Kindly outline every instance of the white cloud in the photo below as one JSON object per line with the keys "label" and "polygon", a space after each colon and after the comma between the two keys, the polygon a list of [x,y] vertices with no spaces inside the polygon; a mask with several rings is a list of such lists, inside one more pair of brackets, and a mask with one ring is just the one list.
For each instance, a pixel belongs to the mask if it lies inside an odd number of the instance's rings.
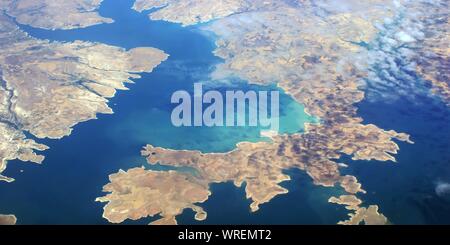
{"label": "white cloud", "polygon": [[439,181],[436,185],[435,190],[436,194],[441,197],[446,197],[444,196],[450,195],[450,183],[443,182]]}
{"label": "white cloud", "polygon": [[403,31],[401,31],[396,34],[396,38],[397,40],[405,43],[409,43],[417,41],[412,37],[412,36],[407,33]]}

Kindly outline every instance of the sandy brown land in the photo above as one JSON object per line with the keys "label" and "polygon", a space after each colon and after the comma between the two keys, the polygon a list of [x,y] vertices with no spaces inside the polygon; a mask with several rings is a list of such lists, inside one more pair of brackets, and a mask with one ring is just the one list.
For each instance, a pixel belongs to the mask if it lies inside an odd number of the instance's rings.
{"label": "sandy brown land", "polygon": [[361,200],[354,195],[342,195],[339,197],[331,197],[329,200],[330,203],[333,203],[346,206],[347,209],[350,210],[357,210],[362,203],[362,200]]}
{"label": "sandy brown land", "polygon": [[347,209],[355,212],[348,215],[350,216],[349,220],[341,221],[337,224],[350,225],[358,225],[363,223],[367,225],[384,225],[388,224],[387,218],[382,214],[378,212],[379,207],[376,205],[371,205],[367,208],[359,206],[364,202],[354,195],[343,195],[337,198],[332,196],[329,200],[330,203],[336,203],[334,204],[344,205]]}
{"label": "sandy brown land", "polygon": [[15,216],[13,215],[1,215],[0,213],[0,225],[15,225],[17,220]]}
{"label": "sandy brown land", "polygon": [[164,20],[176,23],[179,23],[185,26],[200,23],[207,22],[211,20],[228,16],[237,12],[241,12],[247,10],[253,3],[249,3],[252,1],[222,0],[216,0],[214,1],[206,0],[188,1],[170,0],[136,0],[133,9],[140,12],[146,10],[168,6],[149,15],[152,20]]}
{"label": "sandy brown land", "polygon": [[131,219],[135,220],[149,216],[159,215],[161,218],[151,224],[176,224],[175,216],[181,214],[185,208],[189,208],[196,212],[196,220],[204,220],[206,217],[206,212],[200,207],[195,205],[195,203],[201,203],[208,199],[210,193],[208,189],[208,183],[197,179],[189,175],[180,173],[173,171],[165,172],[147,171],[143,168],[135,168],[127,171],[128,172],[121,171],[110,176],[111,183],[104,187],[104,192],[112,192],[104,197],[98,198],[97,201],[103,202],[107,202],[104,211],[104,217],[113,223],[120,223],[127,219]]}
{"label": "sandy brown land", "polygon": [[[307,125],[305,133],[301,134],[273,136],[271,143],[240,143],[233,152],[206,154],[196,151],[170,150],[147,145],[142,152],[150,164],[191,167],[198,172],[199,176],[189,176],[201,182],[212,183],[232,181],[239,187],[245,181],[247,197],[252,200],[251,211],[257,211],[260,205],[271,200],[274,196],[288,192],[278,184],[290,178],[281,171],[295,167],[306,171],[317,185],[330,186],[340,185],[349,194],[336,198],[331,198],[330,202],[345,205],[351,212],[349,220],[339,224],[387,224],[387,218],[379,212],[377,204],[362,208],[363,203],[355,194],[365,192],[355,176],[342,176],[338,167],[347,165],[336,162],[342,155],[349,155],[355,160],[395,161],[395,155],[399,149],[396,141],[412,142],[407,134],[383,130],[375,125],[363,123],[363,119],[358,116],[356,104],[365,98],[364,88],[369,66],[369,53],[362,43],[369,43],[376,38],[380,27],[387,20],[397,18],[406,8],[411,16],[427,18],[430,8],[445,9],[446,2],[402,1],[395,2],[381,0],[373,1],[266,1],[262,2],[238,0],[232,1],[218,1],[213,9],[204,1],[160,1],[144,0],[136,2],[134,9],[141,10],[167,6],[149,15],[153,19],[160,19],[189,25],[215,20],[202,28],[218,37],[215,54],[224,59],[212,75],[213,80],[227,81],[231,77],[238,77],[251,83],[265,85],[275,83],[305,107],[308,113],[321,119],[321,123],[317,125]],[[399,37],[398,43],[404,41],[405,35]],[[160,173],[165,178],[170,178],[170,174]],[[171,200],[165,200],[167,206],[171,205]],[[111,214],[105,211],[104,216],[108,218]],[[143,216],[152,214],[144,211]],[[443,69],[436,65],[436,70]],[[441,42],[448,45],[448,41]]]}
{"label": "sandy brown land", "polygon": [[[29,37],[16,26],[9,17],[0,14],[0,174],[5,170],[7,161],[17,159],[39,163],[43,162],[43,157],[34,152],[46,150],[46,146],[27,138],[23,132],[28,132],[39,138],[51,138],[56,139],[70,134],[73,126],[80,122],[95,119],[97,113],[113,113],[108,106],[108,98],[113,97],[117,89],[125,90],[124,83],[131,82],[130,78],[138,78],[140,72],[151,72],[153,68],[169,56],[160,50],[149,48],[138,48],[127,51],[121,48],[95,43],[82,42],[62,43],[50,42]],[[12,179],[0,175],[0,180],[12,181]]]}
{"label": "sandy brown land", "polygon": [[17,22],[35,27],[47,29],[67,29],[80,28],[105,23],[112,23],[112,19],[101,17],[96,11],[103,0],[72,0],[68,1],[62,0],[14,0],[0,0],[0,8],[4,10],[6,14],[15,18]]}

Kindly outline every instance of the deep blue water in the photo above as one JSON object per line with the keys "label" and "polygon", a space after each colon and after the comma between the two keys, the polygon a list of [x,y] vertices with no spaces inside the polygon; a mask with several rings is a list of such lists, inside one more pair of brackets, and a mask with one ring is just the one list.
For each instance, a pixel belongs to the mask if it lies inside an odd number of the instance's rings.
{"label": "deep blue water", "polygon": [[347,161],[350,163],[349,173],[358,177],[369,194],[363,196],[364,200],[370,203],[379,204],[382,212],[395,224],[450,224],[450,192],[441,195],[437,194],[435,189],[439,183],[450,183],[450,109],[437,99],[424,96],[413,101],[406,99],[389,102],[374,102],[364,101],[359,106],[360,114],[364,119],[364,123],[372,123],[384,129],[408,133],[416,144],[399,143],[400,150],[396,157],[398,163],[386,162]]}
{"label": "deep blue water", "polygon": [[[195,149],[207,152],[220,152],[232,150],[237,142],[267,140],[260,137],[260,129],[255,127],[237,127],[197,128],[191,127],[177,128],[172,126],[169,116],[174,105],[170,104],[170,95],[180,89],[191,91],[194,82],[207,80],[215,64],[222,61],[213,55],[214,41],[210,35],[202,35],[196,28],[184,28],[178,25],[160,21],[150,21],[145,13],[141,14],[131,10],[133,0],[121,1],[108,0],[103,3],[100,10],[101,15],[114,18],[115,23],[99,25],[83,29],[62,31],[51,31],[22,26],[20,27],[31,35],[38,38],[64,42],[79,40],[98,42],[130,49],[136,47],[155,47],[171,55],[169,60],[160,65],[150,74],[144,74],[132,84],[128,85],[130,91],[121,91],[109,102],[114,111],[114,115],[98,115],[98,119],[78,124],[71,135],[60,140],[37,140],[50,146],[50,150],[44,152],[46,159],[42,166],[11,160],[5,174],[16,179],[13,183],[0,183],[0,209],[2,213],[12,213],[17,215],[19,224],[104,224],[108,222],[101,217],[103,204],[94,202],[95,198],[104,195],[101,191],[102,186],[108,182],[108,175],[119,170],[145,165],[145,159],[139,155],[141,148],[147,144],[177,149]],[[292,100],[289,96],[282,94],[280,111],[281,131],[293,133],[302,130],[304,122],[316,121],[304,113],[303,107]],[[213,186],[214,197],[209,205],[227,200],[230,193],[240,192],[235,200],[247,214],[249,209],[242,190],[231,188],[226,184]],[[224,209],[234,213],[234,208],[216,204],[216,211],[207,209],[212,217]],[[239,82],[239,89],[267,90],[272,87],[250,86]],[[276,201],[273,208],[267,207],[268,217],[277,217]],[[194,223],[192,215],[183,217],[182,223]],[[221,224],[235,221],[222,216]],[[296,220],[302,220],[304,211],[299,211]],[[128,223],[147,223],[149,219]],[[303,176],[297,180],[303,182],[308,178]],[[327,220],[333,224],[339,217]],[[250,222],[243,218],[241,222]],[[320,200],[325,203],[327,198]]]}

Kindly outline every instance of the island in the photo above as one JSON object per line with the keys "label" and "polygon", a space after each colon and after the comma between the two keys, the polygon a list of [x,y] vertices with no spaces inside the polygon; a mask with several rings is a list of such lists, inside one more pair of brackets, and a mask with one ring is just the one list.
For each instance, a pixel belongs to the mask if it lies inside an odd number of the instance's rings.
{"label": "island", "polygon": [[104,197],[98,198],[97,201],[102,202],[108,202],[104,209],[104,217],[113,223],[121,223],[127,219],[131,219],[135,220],[149,216],[159,215],[163,218],[157,220],[152,223],[162,225],[176,224],[176,216],[182,213],[184,209],[189,208],[196,213],[195,218],[200,221],[206,219],[206,212],[200,207],[194,204],[206,201],[211,194],[209,190],[208,183],[192,176],[174,171],[161,172],[155,171],[148,171],[143,168],[136,168],[125,171],[120,171],[116,174],[110,176],[111,183],[104,187],[104,191],[112,193]]}
{"label": "island", "polygon": [[330,203],[336,203],[334,204],[345,205],[346,209],[355,211],[355,213],[350,213],[349,216],[350,216],[349,220],[341,221],[337,224],[348,225],[358,225],[362,223],[369,225],[383,225],[388,224],[387,218],[382,214],[378,212],[379,207],[376,205],[371,205],[367,208],[359,206],[364,202],[354,195],[342,195],[337,198],[332,196],[329,200]]}
{"label": "island", "polygon": [[448,14],[448,4],[440,8],[433,8],[436,18],[421,17],[421,21],[425,26],[427,38],[422,40],[415,57],[418,65],[416,70],[424,79],[430,83],[432,90],[436,95],[440,96],[445,103],[450,107],[450,69],[448,68],[450,65],[450,50],[449,46],[450,40]]}
{"label": "island", "polygon": [[183,26],[187,26],[207,22],[211,20],[226,17],[238,12],[243,12],[249,9],[253,5],[258,5],[259,3],[255,1],[245,0],[224,0],[214,1],[204,0],[190,1],[168,0],[136,0],[133,6],[133,9],[139,12],[160,8],[159,10],[149,15],[152,20],[163,20],[182,24]]}

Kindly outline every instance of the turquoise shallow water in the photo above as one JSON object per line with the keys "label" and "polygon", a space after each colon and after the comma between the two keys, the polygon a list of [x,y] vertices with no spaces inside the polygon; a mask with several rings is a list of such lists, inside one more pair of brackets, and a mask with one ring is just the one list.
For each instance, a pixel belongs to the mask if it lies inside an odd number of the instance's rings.
{"label": "turquoise shallow water", "polygon": [[[97,120],[81,123],[74,127],[73,134],[60,140],[38,140],[50,146],[50,150],[44,152],[46,159],[41,166],[15,161],[11,161],[5,174],[17,179],[11,184],[0,183],[0,210],[4,213],[13,213],[17,215],[19,224],[95,224],[108,223],[102,217],[102,204],[94,202],[95,198],[102,195],[101,187],[108,182],[108,175],[119,170],[145,165],[145,159],[139,156],[140,149],[146,144],[177,149],[194,149],[209,152],[222,152],[232,150],[237,142],[268,140],[260,137],[260,129],[255,127],[219,127],[213,128],[173,127],[170,120],[170,113],[174,106],[170,102],[171,93],[181,89],[191,91],[195,82],[207,80],[213,66],[222,61],[213,55],[214,41],[193,28],[184,28],[179,25],[158,21],[150,21],[145,14],[140,14],[131,10],[132,1],[116,1],[111,0],[103,2],[100,12],[103,16],[112,17],[116,23],[95,26],[78,30],[58,31],[50,31],[21,26],[25,31],[38,38],[64,42],[76,40],[99,42],[122,47],[128,49],[141,46],[158,48],[171,55],[169,60],[160,65],[150,74],[145,74],[133,84],[128,85],[130,91],[120,91],[110,104],[115,113],[111,115],[99,115]],[[303,107],[292,100],[289,96],[282,94],[280,98],[280,120],[282,132],[291,133],[301,131],[304,123],[317,121],[304,113]],[[229,189],[225,186],[217,187],[219,202],[226,200]],[[267,90],[273,88],[253,86],[240,82],[238,88],[244,90]],[[245,195],[241,193],[235,200],[245,206]],[[183,223],[194,222],[192,215],[183,218]],[[147,223],[147,220],[127,223]],[[223,223],[232,222],[224,218]],[[222,204],[216,207],[223,210]],[[224,86],[218,90],[226,90]],[[244,210],[248,213],[248,206]],[[220,198],[221,193],[226,195]]]}

